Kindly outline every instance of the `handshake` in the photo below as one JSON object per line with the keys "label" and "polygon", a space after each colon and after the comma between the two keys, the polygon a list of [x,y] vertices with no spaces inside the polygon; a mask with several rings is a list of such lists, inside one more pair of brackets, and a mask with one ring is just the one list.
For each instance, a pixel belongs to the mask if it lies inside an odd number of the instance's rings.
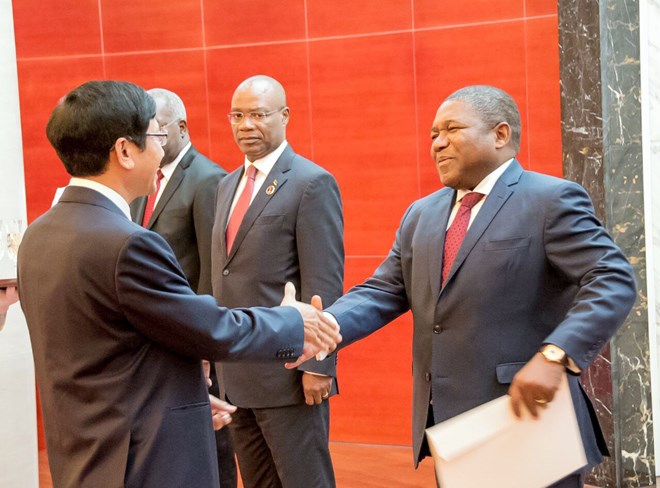
{"label": "handshake", "polygon": [[291,306],[296,308],[300,313],[304,322],[304,344],[302,354],[295,363],[286,363],[285,367],[291,369],[296,367],[315,356],[319,359],[323,359],[329,354],[333,352],[342,339],[339,330],[339,325],[330,317],[325,315],[322,311],[322,302],[320,297],[316,295],[311,298],[311,304],[307,304],[302,302],[297,301],[295,296],[296,292],[295,286],[291,282],[287,282],[285,287],[285,291],[281,306]]}

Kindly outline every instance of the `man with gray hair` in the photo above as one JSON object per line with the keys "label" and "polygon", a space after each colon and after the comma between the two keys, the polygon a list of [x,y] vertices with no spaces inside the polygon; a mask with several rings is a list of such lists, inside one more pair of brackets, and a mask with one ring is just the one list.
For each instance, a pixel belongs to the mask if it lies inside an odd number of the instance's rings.
{"label": "man with gray hair", "polygon": [[[211,294],[211,238],[215,212],[215,196],[219,182],[227,173],[224,169],[200,153],[192,146],[184,103],[176,93],[162,88],[155,88],[147,91],[156,102],[156,117],[160,131],[167,133],[167,142],[163,147],[164,153],[158,173],[159,188],[155,194],[138,198],[131,203],[131,214],[133,221],[163,236],[171,246],[180,265],[193,290],[199,294]],[[235,488],[237,484],[237,471],[233,448],[227,429],[220,429],[215,432],[220,478],[220,488]],[[210,391],[215,397],[219,395],[215,371],[212,363],[211,376],[212,383]]]}
{"label": "man with gray hair", "polygon": [[[544,404],[552,401],[565,372],[569,372],[568,380],[588,463],[583,468],[550,486],[554,488],[575,488],[583,486],[586,469],[600,462],[607,450],[594,411],[579,382],[579,377],[623,322],[635,301],[635,285],[630,265],[596,217],[587,191],[573,182],[524,170],[515,158],[520,146],[520,117],[514,99],[502,90],[488,86],[470,86],[454,92],[440,105],[431,128],[431,155],[444,188],[412,204],[404,215],[390,253],[370,279],[355,287],[326,310],[340,323],[345,346],[367,336],[409,310],[413,312],[413,445],[415,465],[429,453],[423,430],[509,392],[516,416],[524,406],[535,417]],[[529,452],[531,460],[539,454]]]}

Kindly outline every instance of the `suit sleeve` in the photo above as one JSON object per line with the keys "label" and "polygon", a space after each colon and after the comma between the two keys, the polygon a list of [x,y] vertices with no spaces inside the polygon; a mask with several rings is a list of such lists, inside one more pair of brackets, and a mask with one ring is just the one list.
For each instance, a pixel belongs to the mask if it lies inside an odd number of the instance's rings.
{"label": "suit sleeve", "polygon": [[[324,307],[334,303],[343,293],[344,264],[343,215],[341,199],[337,182],[331,174],[323,173],[309,183],[304,191],[299,207],[296,223],[296,240],[301,278],[300,300],[309,303],[313,295],[321,296]],[[333,354],[321,362],[314,360],[308,361],[299,367],[300,370],[336,377],[336,355]]]}
{"label": "suit sleeve", "polygon": [[551,208],[546,217],[544,231],[544,245],[549,262],[568,280],[576,285],[578,289],[575,299],[565,318],[545,340],[562,348],[575,362],[581,370],[586,369],[598,352],[625,320],[635,300],[636,288],[631,266],[625,257],[595,217],[591,201],[585,190],[577,184],[568,183],[560,186],[551,201]]}
{"label": "suit sleeve", "polygon": [[342,348],[365,337],[378,330],[409,310],[410,306],[406,289],[402,261],[410,258],[412,251],[410,243],[403,240],[412,232],[408,229],[410,222],[415,219],[411,217],[412,205],[407,211],[396,234],[395,241],[388,255],[375,271],[373,275],[363,283],[352,288],[342,297],[325,310],[334,316],[341,327],[342,342],[337,348]]}
{"label": "suit sleeve", "polygon": [[199,294],[212,294],[212,285],[211,276],[212,272],[211,261],[212,232],[215,216],[215,211],[216,207],[215,200],[219,183],[226,173],[223,171],[216,171],[208,174],[199,185],[195,195],[193,206],[193,219],[200,264],[199,279],[196,291]]}
{"label": "suit sleeve", "polygon": [[150,339],[177,353],[191,357],[227,361],[246,359],[263,361],[276,360],[282,361],[297,358],[302,351],[303,339],[302,319],[298,311],[292,307],[233,309],[218,307],[211,296],[197,295],[191,290],[183,273],[165,240],[156,233],[145,231],[135,233],[129,237],[118,256],[115,272],[116,293],[119,304],[129,323]]}

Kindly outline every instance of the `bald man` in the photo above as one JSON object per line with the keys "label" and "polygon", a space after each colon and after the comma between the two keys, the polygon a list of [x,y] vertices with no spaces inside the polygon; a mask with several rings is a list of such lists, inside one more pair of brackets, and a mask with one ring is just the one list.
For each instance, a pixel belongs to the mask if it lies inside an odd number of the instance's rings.
{"label": "bald man", "polygon": [[[277,304],[284,283],[291,280],[305,301],[315,294],[322,296],[324,306],[332,303],[343,293],[343,272],[344,262],[342,205],[336,181],[330,173],[294,152],[286,140],[286,128],[291,116],[282,84],[267,76],[255,76],[245,80],[235,90],[228,118],[237,144],[245,156],[242,166],[222,180],[219,187],[212,245],[213,294],[222,306],[242,306]],[[328,444],[329,422],[329,397],[337,392],[335,377],[335,357],[331,356],[322,362],[312,361],[296,370],[279,371],[266,363],[222,363],[222,381],[226,397],[240,409],[234,414],[230,430],[237,455],[242,479],[246,488],[278,487],[295,488],[333,487],[335,482]]]}

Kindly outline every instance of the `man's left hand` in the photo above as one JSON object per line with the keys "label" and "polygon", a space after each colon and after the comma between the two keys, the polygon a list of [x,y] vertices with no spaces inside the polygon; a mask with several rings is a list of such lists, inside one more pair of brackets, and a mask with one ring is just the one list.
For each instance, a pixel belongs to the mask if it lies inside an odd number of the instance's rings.
{"label": "man's left hand", "polygon": [[302,383],[305,397],[305,401],[307,405],[321,404],[325,400],[327,400],[331,391],[333,378],[329,376],[312,374],[304,372],[302,378]]}
{"label": "man's left hand", "polygon": [[219,398],[209,394],[209,400],[211,407],[213,426],[213,430],[219,430],[231,422],[231,414],[237,410],[237,407],[219,399]]}
{"label": "man's left hand", "polygon": [[514,377],[508,392],[511,398],[511,402],[515,415],[520,419],[522,411],[521,405],[525,405],[533,417],[537,418],[541,408],[552,401],[559,387],[565,368],[560,364],[547,361],[541,353],[536,353],[530,360]]}

